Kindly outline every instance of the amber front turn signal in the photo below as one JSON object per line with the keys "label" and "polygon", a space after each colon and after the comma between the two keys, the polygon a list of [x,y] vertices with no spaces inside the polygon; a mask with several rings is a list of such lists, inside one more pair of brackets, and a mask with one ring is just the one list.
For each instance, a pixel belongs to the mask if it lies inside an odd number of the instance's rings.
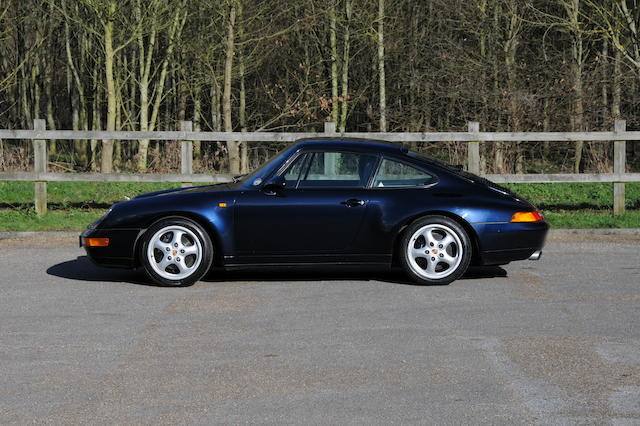
{"label": "amber front turn signal", "polygon": [[86,246],[91,247],[107,247],[109,244],[109,238],[86,238],[85,241]]}
{"label": "amber front turn signal", "polygon": [[529,212],[518,212],[514,214],[511,219],[511,222],[537,222],[545,220],[543,216],[539,211],[531,211]]}

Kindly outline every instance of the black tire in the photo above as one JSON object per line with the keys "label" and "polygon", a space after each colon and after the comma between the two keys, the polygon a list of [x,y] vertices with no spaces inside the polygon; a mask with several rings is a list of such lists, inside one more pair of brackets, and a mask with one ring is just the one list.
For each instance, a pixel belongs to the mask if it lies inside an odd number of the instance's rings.
{"label": "black tire", "polygon": [[[431,285],[446,285],[461,277],[467,270],[472,257],[472,245],[467,233],[459,223],[452,219],[445,216],[433,215],[420,218],[411,223],[403,232],[400,244],[400,258],[402,266],[411,279],[420,284]],[[448,244],[443,250],[439,246],[438,239],[434,240],[435,245],[431,247],[424,236],[416,238],[415,234],[424,229],[434,229],[434,236],[442,235],[444,236],[451,235],[453,242]],[[418,251],[424,250],[425,256],[416,256],[411,262],[410,249]],[[448,263],[449,259],[456,259],[452,266]],[[433,262],[433,273],[428,269]],[[446,257],[446,261],[440,259]]]}
{"label": "black tire", "polygon": [[[210,237],[203,227],[193,220],[182,217],[167,217],[153,224],[143,235],[139,254],[141,263],[146,273],[155,283],[165,286],[190,286],[202,278],[209,270],[212,264],[214,252],[214,247]],[[156,249],[150,254],[148,253],[149,245],[156,241],[154,236],[166,229],[161,238],[169,239],[173,235],[170,228],[176,229],[179,236],[180,230],[187,230],[179,243],[181,248],[184,241],[187,250],[193,246],[200,254],[199,265],[194,266],[197,260],[197,254],[185,255],[180,259],[179,247],[173,247],[171,242],[158,241],[162,244],[167,244],[171,251],[170,253],[164,253]],[[173,253],[177,257],[173,260],[174,266],[170,265],[164,268],[164,272],[158,272],[162,269],[157,261],[155,268],[151,263],[150,255],[163,260],[165,256]],[[176,261],[182,262],[182,265],[189,266],[190,256],[194,256],[192,263],[193,270],[182,272],[188,276],[181,276]],[[170,275],[174,275],[178,278],[173,279]],[[172,271],[178,271],[175,275]]]}

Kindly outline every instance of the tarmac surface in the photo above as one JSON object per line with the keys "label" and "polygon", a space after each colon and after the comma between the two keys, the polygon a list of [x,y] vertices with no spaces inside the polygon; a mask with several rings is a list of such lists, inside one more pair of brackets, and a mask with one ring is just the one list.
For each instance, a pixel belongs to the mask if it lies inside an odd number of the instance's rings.
{"label": "tarmac surface", "polygon": [[640,425],[640,235],[552,234],[540,262],[518,262],[502,267],[472,269],[464,278],[447,286],[415,286],[399,272],[358,272],[326,271],[213,274],[189,288],[162,288],[146,284],[144,276],[136,272],[104,269],[92,265],[72,237],[0,239],[0,424],[186,424],[591,424]]}

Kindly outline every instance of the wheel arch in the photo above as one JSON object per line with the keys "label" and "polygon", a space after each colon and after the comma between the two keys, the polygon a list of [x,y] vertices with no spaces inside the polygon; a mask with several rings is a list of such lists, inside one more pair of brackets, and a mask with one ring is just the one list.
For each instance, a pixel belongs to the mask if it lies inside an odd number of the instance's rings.
{"label": "wheel arch", "polygon": [[153,215],[145,220],[145,226],[138,235],[135,242],[134,253],[134,263],[136,267],[141,266],[140,257],[140,248],[142,244],[142,237],[151,226],[160,221],[173,218],[180,219],[186,219],[194,221],[201,226],[209,236],[214,247],[213,265],[218,266],[222,264],[223,255],[222,254],[222,243],[218,232],[212,223],[203,216],[194,212],[184,211],[175,211],[173,212],[165,212]]}
{"label": "wheel arch", "polygon": [[405,231],[408,226],[415,221],[424,217],[431,216],[443,216],[451,219],[463,227],[470,240],[472,248],[472,253],[471,264],[477,264],[480,258],[479,253],[479,246],[478,235],[470,224],[465,219],[458,215],[449,211],[443,210],[432,210],[420,213],[407,218],[399,227],[394,237],[392,249],[392,265],[396,266],[400,265],[400,244]]}

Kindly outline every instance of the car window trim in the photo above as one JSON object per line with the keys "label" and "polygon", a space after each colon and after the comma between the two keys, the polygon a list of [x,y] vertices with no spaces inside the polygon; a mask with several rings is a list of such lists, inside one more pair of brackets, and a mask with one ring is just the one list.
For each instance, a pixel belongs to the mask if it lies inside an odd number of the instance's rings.
{"label": "car window trim", "polygon": [[307,155],[309,159],[305,165],[304,174],[304,178],[302,178],[302,174],[301,172],[301,177],[298,182],[296,186],[296,190],[299,186],[300,181],[306,179],[308,176],[313,159],[317,152],[308,152]]}
{"label": "car window trim", "polygon": [[376,154],[377,160],[376,158],[376,163],[372,169],[368,178],[367,185],[366,183],[365,189],[370,189],[373,187],[373,183],[380,167],[383,159],[384,157],[382,154],[378,153]]}
{"label": "car window trim", "polygon": [[308,152],[305,152],[301,150],[300,154],[296,156],[286,163],[288,163],[287,167],[283,170],[281,174],[275,174],[278,176],[283,176],[293,167],[294,167],[299,157],[303,157],[300,171],[299,171],[293,187],[290,187],[290,189],[297,189],[303,173],[308,166],[310,157]]}

